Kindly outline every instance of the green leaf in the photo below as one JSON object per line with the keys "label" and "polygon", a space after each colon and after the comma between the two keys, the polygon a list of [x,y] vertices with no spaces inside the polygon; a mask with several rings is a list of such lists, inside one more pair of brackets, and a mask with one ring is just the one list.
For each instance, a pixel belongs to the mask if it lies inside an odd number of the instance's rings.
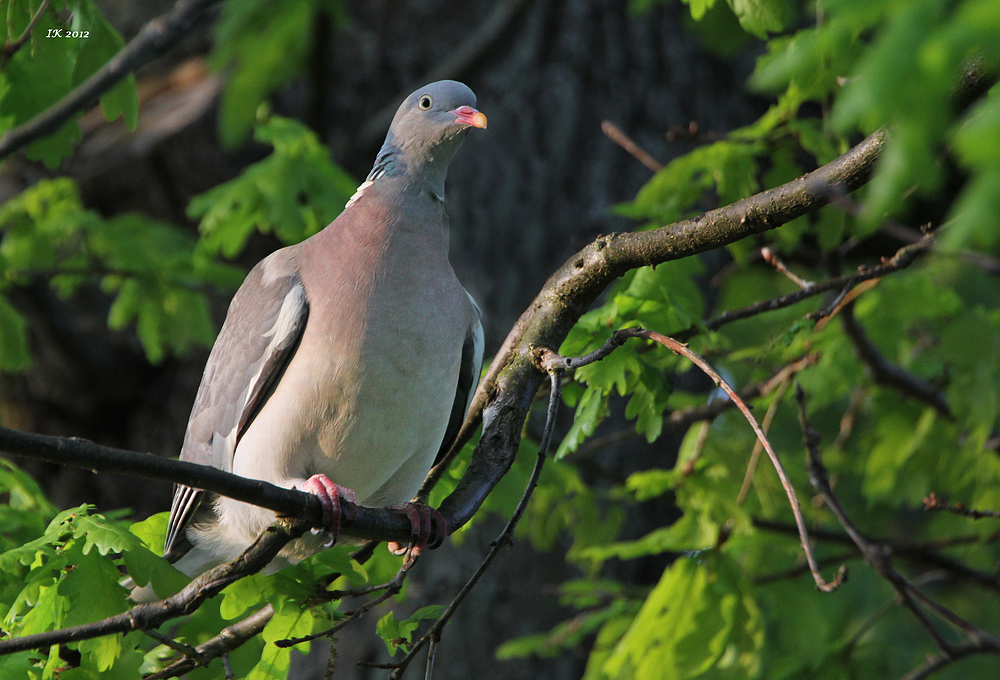
{"label": "green leaf", "polygon": [[0,493],[5,494],[8,501],[0,506],[0,526],[4,527],[0,540],[0,552],[23,545],[32,541],[44,533],[45,527],[56,513],[56,509],[48,500],[35,480],[9,460],[0,459]]}
{"label": "green leaf", "polygon": [[685,215],[703,195],[706,190],[717,189],[722,202],[727,203],[752,193],[758,186],[756,178],[756,158],[765,148],[760,144],[723,140],[697,149],[672,161],[657,173],[640,191],[633,202],[616,208],[617,212],[628,217],[652,220],[660,225],[672,223]]}
{"label": "green leaf", "polygon": [[636,431],[645,436],[647,442],[651,443],[659,437],[663,429],[663,418],[670,392],[670,385],[661,371],[649,366],[645,366],[639,375],[639,379],[625,408],[625,417],[636,419]]}
{"label": "green leaf", "polygon": [[[37,37],[46,35],[49,29],[60,27],[53,20],[54,13],[46,12],[40,18],[33,30],[31,44],[21,48],[4,66],[4,75],[8,85],[0,102],[0,118],[8,117],[12,126],[24,123],[59,101],[71,89],[71,75],[76,54],[83,41],[78,39],[47,39]],[[55,168],[63,158],[72,154],[74,142],[80,138],[80,131],[76,119],[64,123],[55,133],[32,142],[24,150],[29,159],[43,161],[48,168]],[[24,24],[11,27],[18,35],[27,26],[28,16],[21,14]]]}
{"label": "green leaf", "polygon": [[[280,640],[302,637],[311,634],[316,618],[311,609],[304,609],[299,605],[290,601],[279,601],[274,603],[276,611],[262,633],[262,637],[266,644],[259,661],[247,677],[247,680],[269,680],[286,677],[289,669],[291,648],[277,647],[274,643]],[[296,646],[297,651],[308,653],[310,643],[304,643]]]}
{"label": "green leaf", "polygon": [[239,580],[230,585],[223,591],[223,595],[220,612],[223,617],[230,620],[236,619],[249,609],[257,606],[269,600],[274,593],[273,579],[259,574],[255,574]]}
{"label": "green leaf", "polygon": [[27,370],[33,364],[28,344],[28,336],[27,321],[8,301],[4,296],[0,295],[0,371],[7,372],[19,372]]}
{"label": "green leaf", "polygon": [[884,412],[877,427],[879,431],[879,442],[871,451],[868,461],[864,489],[867,496],[873,498],[882,498],[889,494],[898,494],[897,477],[900,473],[909,474],[907,463],[924,443],[934,424],[937,412],[928,406],[923,412],[915,428],[912,420],[906,412]]}
{"label": "green leaf", "polygon": [[20,620],[16,631],[22,636],[31,635],[49,631],[62,627],[67,605],[66,601],[58,596],[57,589],[54,583],[52,584],[40,585],[37,589],[37,596],[30,602],[31,607]]}
{"label": "green leaf", "polygon": [[[78,86],[102,67],[124,47],[124,40],[91,2],[83,2],[74,16],[81,30],[89,31],[88,37],[84,39],[76,57],[71,79],[72,87]],[[135,130],[138,117],[138,96],[134,75],[129,74],[99,98],[106,121],[112,121],[122,116],[129,130]]]}
{"label": "green leaf", "polygon": [[[95,622],[127,611],[126,589],[119,585],[120,575],[111,562],[95,554],[84,558],[59,582],[58,593],[67,601],[67,611],[62,626],[72,626]],[[122,638],[118,636],[104,636],[79,642],[79,650],[90,657],[90,661],[98,671],[105,671],[111,667],[122,652]]]}
{"label": "green leaf", "polygon": [[768,32],[777,32],[783,29],[790,18],[790,10],[785,0],[728,0],[742,27],[750,33],[759,37],[764,38]]}
{"label": "green leaf", "polygon": [[1000,311],[995,309],[987,311],[977,306],[956,317],[954,321],[947,326],[942,335],[940,349],[942,357],[955,372],[946,391],[949,403],[964,425],[978,437],[984,439],[995,430],[1000,419]]}
{"label": "green leaf", "polygon": [[355,181],[329,159],[329,153],[313,132],[300,123],[278,116],[272,116],[255,128],[255,138],[274,147],[272,155],[246,169],[240,176],[193,199],[188,208],[188,216],[201,219],[199,252],[211,256],[220,253],[230,258],[240,254],[253,230],[274,234],[285,243],[296,243],[322,229],[340,213],[357,186]]}
{"label": "green leaf", "polygon": [[[558,624],[550,632],[528,635],[505,642],[496,651],[497,660],[506,660],[534,655],[543,658],[550,658],[566,650],[573,650],[585,643],[586,639],[606,627],[610,621],[624,619],[627,623],[639,608],[630,600],[622,598],[615,600],[611,606],[601,607],[593,611],[586,612]],[[626,630],[621,628],[618,637]]]}
{"label": "green leaf", "polygon": [[303,68],[312,50],[313,27],[321,13],[338,21],[344,18],[340,3],[327,0],[245,0],[224,4],[216,28],[212,61],[218,69],[229,68],[231,72],[221,98],[219,121],[220,133],[225,145],[233,146],[244,141],[253,124],[258,106],[275,90]]}
{"label": "green leaf", "polygon": [[94,547],[102,556],[111,553],[119,553],[142,547],[139,539],[117,523],[110,521],[100,515],[80,515],[74,518],[74,524],[73,538],[83,539],[83,554],[89,554]]}
{"label": "green leaf", "polygon": [[737,568],[722,554],[713,552],[695,557],[681,558],[665,571],[625,634],[605,661],[602,669],[611,678],[678,680],[697,677],[714,670],[717,677],[753,677],[759,668],[759,651],[763,641],[760,612],[739,576]]}
{"label": "green leaf", "polygon": [[[11,678],[29,678],[38,677],[33,674],[38,671],[34,658],[34,652],[21,652],[0,656],[0,676]],[[56,645],[51,648],[56,651]]]}
{"label": "green leaf", "polygon": [[164,545],[170,512],[162,512],[150,516],[144,520],[133,523],[128,530],[148,548],[152,550],[160,549]]}
{"label": "green leaf", "polygon": [[397,620],[394,612],[390,612],[383,616],[376,624],[376,632],[382,639],[390,655],[394,655],[397,650],[408,651],[414,633],[423,620],[437,620],[445,609],[443,606],[431,605],[420,608],[409,617],[402,620]]}
{"label": "green leaf", "polygon": [[[83,207],[74,182],[66,177],[41,181],[0,208],[0,225],[5,231],[0,247],[0,283],[25,284],[42,274],[51,279],[52,285],[62,296],[70,296],[81,283],[99,280],[104,291],[116,295],[109,312],[109,327],[118,331],[134,322],[150,361],[162,360],[168,352],[183,354],[194,345],[210,345],[214,338],[214,326],[208,306],[206,285],[235,286],[243,277],[237,268],[216,262],[196,250],[196,241],[182,229],[135,214],[123,214],[107,220]],[[0,369],[10,356],[9,366],[24,366],[26,343],[23,326],[11,313],[11,309],[0,302],[0,318],[7,320],[0,331]]]}
{"label": "green leaf", "polygon": [[574,416],[574,422],[560,444],[555,455],[557,460],[574,451],[589,437],[608,414],[607,395],[603,390],[588,387],[579,401]]}

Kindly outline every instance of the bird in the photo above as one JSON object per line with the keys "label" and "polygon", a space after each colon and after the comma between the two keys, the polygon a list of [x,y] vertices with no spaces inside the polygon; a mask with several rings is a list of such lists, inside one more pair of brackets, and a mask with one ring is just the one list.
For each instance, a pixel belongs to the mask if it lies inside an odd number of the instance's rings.
{"label": "bird", "polygon": [[[488,126],[471,88],[446,79],[415,90],[398,108],[372,169],[339,216],[324,229],[300,243],[277,250],[254,266],[235,295],[206,365],[185,432],[180,459],[315,494],[323,506],[324,528],[286,545],[271,567],[297,562],[332,543],[340,529],[341,500],[376,507],[403,507],[413,524],[413,550],[423,550],[429,535],[444,536],[443,517],[421,504],[410,501],[431,466],[447,450],[462,423],[479,378],[484,344],[481,310],[457,278],[449,260],[449,231],[444,192],[448,166],[469,130]],[[272,511],[187,486],[175,486],[163,554],[191,577],[241,554],[276,517]]]}

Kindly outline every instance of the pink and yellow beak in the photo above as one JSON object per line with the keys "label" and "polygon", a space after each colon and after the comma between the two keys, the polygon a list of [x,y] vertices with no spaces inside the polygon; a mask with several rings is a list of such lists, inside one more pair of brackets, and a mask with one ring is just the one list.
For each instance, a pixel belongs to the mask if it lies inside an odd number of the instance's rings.
{"label": "pink and yellow beak", "polygon": [[472,127],[483,129],[487,128],[487,119],[486,115],[467,105],[464,105],[449,112],[456,116],[456,121]]}

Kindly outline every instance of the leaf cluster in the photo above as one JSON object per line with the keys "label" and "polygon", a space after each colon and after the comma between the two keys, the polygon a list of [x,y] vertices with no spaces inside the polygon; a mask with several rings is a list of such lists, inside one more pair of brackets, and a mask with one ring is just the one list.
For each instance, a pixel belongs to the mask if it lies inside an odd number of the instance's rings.
{"label": "leaf cluster", "polygon": [[[997,130],[992,126],[995,93],[963,111],[955,93],[966,63],[997,64],[996,3],[874,0],[839,0],[803,6],[811,27],[794,31],[737,17],[751,33],[775,32],[750,83],[778,93],[775,103],[758,121],[671,161],[619,213],[657,227],[781,184],[833,159],[861,135],[884,126],[890,137],[870,187],[858,195],[858,205],[833,204],[766,235],[728,246],[731,263],[708,279],[697,261],[678,261],[629,273],[573,328],[559,352],[570,357],[597,349],[614,329],[638,325],[693,337],[692,346],[737,387],[761,383],[797,359],[814,353],[817,362],[793,377],[807,394],[808,418],[822,434],[822,458],[836,479],[839,499],[864,532],[900,546],[928,546],[906,565],[914,578],[931,578],[925,566],[944,559],[989,574],[1000,559],[995,525],[972,525],[953,516],[918,514],[923,498],[933,491],[977,507],[1000,508],[1000,458],[995,453],[1000,387],[1000,293],[993,268],[968,253],[971,247],[989,258],[996,253]],[[936,650],[903,610],[891,609],[892,589],[859,562],[847,584],[833,594],[817,593],[804,569],[783,491],[773,470],[748,468],[755,439],[745,421],[728,411],[687,430],[675,463],[637,472],[603,489],[601,501],[639,510],[664,496],[676,503],[682,519],[626,541],[617,527],[567,554],[587,578],[573,586],[595,594],[588,602],[566,601],[581,613],[553,629],[510,642],[500,650],[504,658],[589,648],[588,678],[731,677],[735,678],[900,677]],[[558,475],[582,480],[603,454],[583,445],[621,401],[637,438],[658,441],[672,416],[721,397],[675,389],[686,366],[665,352],[635,344],[576,371],[563,393],[575,419],[557,454],[572,471]],[[934,253],[907,269],[851,293],[851,301],[809,318],[834,300],[817,298],[708,331],[703,320],[796,290],[796,284],[757,257],[762,244],[790,259],[794,271],[809,282],[877,261],[879,240],[907,229],[886,230],[886,214],[913,221],[915,198],[944,206]],[[845,536],[828,508],[809,505],[801,434],[787,385],[756,400],[758,419],[770,414],[770,439],[783,458],[813,526]],[[997,632],[996,591],[984,593],[958,570],[941,574],[934,592],[986,630]],[[942,393],[948,412],[879,377],[840,317],[849,314],[882,361]],[[652,588],[640,593],[615,578],[620,561],[678,556]],[[855,560],[849,541],[827,539],[819,543],[820,559]],[[991,677],[989,657],[965,662],[958,677]],[[577,541],[596,532],[594,523],[561,525]],[[942,193],[947,173],[964,175],[956,197]],[[689,3],[696,20],[714,3]],[[628,433],[615,433],[608,441],[629,441]]]}
{"label": "leaf cluster", "polygon": [[[112,298],[107,325],[117,331],[134,322],[148,359],[158,363],[168,352],[184,353],[194,344],[210,344],[215,334],[207,303],[207,285],[233,287],[242,276],[236,268],[195,255],[196,239],[175,227],[134,213],[107,218],[83,207],[75,184],[68,178],[43,180],[6,203],[0,210],[0,295],[43,279],[63,298],[68,298],[85,285],[97,285]],[[0,315],[5,321],[0,332],[0,370],[13,371],[26,369],[30,364],[27,322],[6,297],[0,297]]]}
{"label": "leaf cluster", "polygon": [[[130,590],[121,583],[124,570],[139,587],[149,584],[160,597],[173,594],[189,580],[154,552],[162,544],[166,529],[167,512],[130,526],[121,520],[96,514],[87,505],[56,513],[31,479],[7,463],[0,480],[12,499],[4,523],[12,529],[0,555],[0,626],[6,637],[19,637],[97,621],[127,611],[132,604],[127,600]],[[308,641],[291,647],[274,643],[323,631],[345,617],[326,594],[331,575],[344,575],[328,587],[359,586],[395,570],[398,560],[383,552],[364,569],[348,557],[346,547],[329,550],[275,574],[250,576],[231,585],[217,598],[180,623],[166,623],[161,632],[183,645],[199,646],[215,632],[270,604],[274,612],[259,638],[240,647],[230,655],[231,668],[241,677],[260,680],[287,676],[292,649],[308,652]],[[110,635],[41,651],[27,651],[0,656],[0,676],[40,679],[133,678],[160,670],[176,659],[176,652],[137,631],[122,636]],[[390,612],[376,628],[388,644],[410,637],[419,620],[436,617],[437,608],[428,607],[397,623]],[[220,664],[194,670],[187,677],[204,679],[225,677]],[[51,518],[46,527],[39,524],[45,517]]]}
{"label": "leaf cluster", "polygon": [[[85,81],[122,48],[124,41],[91,0],[53,0],[46,5],[42,0],[5,3],[5,21],[0,21],[0,43],[11,44],[26,36],[26,42],[3,63],[0,69],[0,134],[26,122],[58,101],[70,91]],[[28,145],[25,152],[29,159],[42,161],[50,168],[56,168],[61,160],[72,153],[74,143],[81,138],[77,120],[70,120],[53,133]],[[135,129],[138,115],[138,99],[134,77],[131,73],[99,99],[102,110],[108,121],[122,117],[129,129]]]}

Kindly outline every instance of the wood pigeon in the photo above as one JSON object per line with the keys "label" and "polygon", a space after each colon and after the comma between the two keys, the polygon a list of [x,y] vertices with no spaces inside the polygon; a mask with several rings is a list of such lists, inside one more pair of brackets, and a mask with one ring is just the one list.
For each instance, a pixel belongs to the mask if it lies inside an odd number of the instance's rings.
{"label": "wood pigeon", "polygon": [[[480,375],[483,346],[481,312],[457,278],[448,258],[449,240],[443,190],[448,166],[469,128],[487,128],[486,116],[477,110],[475,93],[457,81],[439,81],[415,91],[399,107],[372,170],[341,213],[327,228],[301,243],[277,251],[255,265],[236,294],[207,363],[188,424],[180,458],[282,486],[316,493],[323,505],[328,536],[307,535],[286,546],[276,562],[296,562],[335,540],[340,526],[340,497],[370,506],[405,506],[413,524],[415,550],[423,549],[433,526],[435,536],[444,536],[443,519],[425,506],[408,502],[433,464],[457,433]],[[186,486],[176,486],[164,552],[189,576],[237,556],[274,520],[274,512]]]}

